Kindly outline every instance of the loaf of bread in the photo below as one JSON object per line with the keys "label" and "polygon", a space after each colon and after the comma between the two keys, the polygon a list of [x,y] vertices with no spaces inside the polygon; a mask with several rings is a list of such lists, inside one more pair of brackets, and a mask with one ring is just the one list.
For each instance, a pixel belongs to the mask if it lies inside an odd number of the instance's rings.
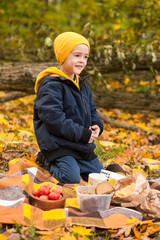
{"label": "loaf of bread", "polygon": [[90,198],[84,199],[82,200],[80,206],[80,210],[81,208],[82,212],[93,212],[97,211],[98,205],[98,201],[97,199],[93,197],[88,197]]}
{"label": "loaf of bread", "polygon": [[125,187],[120,189],[120,190],[115,191],[114,196],[115,197],[123,198],[124,197],[128,196],[133,192],[135,187],[135,183],[134,182],[130,184]]}
{"label": "loaf of bread", "polygon": [[113,192],[114,190],[114,189],[111,183],[107,180],[104,181],[100,183],[96,186],[95,193],[100,195],[101,194],[109,194]]}

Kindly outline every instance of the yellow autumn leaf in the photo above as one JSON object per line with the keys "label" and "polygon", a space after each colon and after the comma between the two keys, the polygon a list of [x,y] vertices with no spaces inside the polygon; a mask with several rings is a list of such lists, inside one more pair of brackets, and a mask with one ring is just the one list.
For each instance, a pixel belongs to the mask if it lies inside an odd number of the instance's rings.
{"label": "yellow autumn leaf", "polygon": [[47,230],[49,231],[45,231],[41,230],[43,231],[37,230],[36,233],[40,235],[46,235],[47,236],[52,235],[56,232],[52,231]]}
{"label": "yellow autumn leaf", "polygon": [[147,124],[140,122],[142,123],[136,123],[137,126],[141,128],[149,131],[151,129],[145,125]]}
{"label": "yellow autumn leaf", "polygon": [[58,240],[60,236],[63,236],[65,231],[65,227],[57,227],[53,230],[48,231],[38,230],[37,229],[36,234],[42,235],[44,236],[39,239],[43,240],[51,240],[49,239],[54,240]]}
{"label": "yellow autumn leaf", "polygon": [[6,139],[6,132],[5,134],[2,130],[2,132],[0,132],[0,138],[4,139],[5,137]]}
{"label": "yellow autumn leaf", "polygon": [[104,109],[103,108],[103,113],[108,116],[113,116],[113,112],[112,111],[108,111]]}
{"label": "yellow autumn leaf", "polygon": [[142,80],[138,83],[142,86],[145,86],[149,84],[147,81],[142,81]]}
{"label": "yellow autumn leaf", "polygon": [[155,118],[157,119],[150,119],[150,122],[156,125],[160,125],[160,118]]}
{"label": "yellow autumn leaf", "polygon": [[149,169],[152,170],[160,170],[160,165],[159,164],[157,165],[150,165],[152,164],[148,165]]}
{"label": "yellow autumn leaf", "polygon": [[149,226],[146,231],[144,235],[143,234],[144,238],[146,235],[146,237],[156,233],[159,233],[160,231],[160,227],[155,226],[157,225],[151,225],[153,226]]}
{"label": "yellow autumn leaf", "polygon": [[35,97],[35,95],[32,95],[24,97],[17,99],[19,100],[14,100],[20,102],[21,102],[27,105],[29,104],[33,104]]}
{"label": "yellow autumn leaf", "polygon": [[8,122],[2,114],[0,114],[0,122],[6,125],[8,124]]}
{"label": "yellow autumn leaf", "polygon": [[138,219],[134,217],[131,218],[133,219],[128,219],[127,222],[127,224],[131,224],[137,222],[140,224],[141,224],[141,221]]}
{"label": "yellow autumn leaf", "polygon": [[129,120],[127,119],[131,118],[131,114],[129,113],[123,113],[123,112],[118,116],[121,118],[125,120]]}
{"label": "yellow autumn leaf", "polygon": [[139,174],[142,174],[146,179],[148,176],[148,174],[146,172],[145,173],[141,167],[141,165],[139,165],[137,166],[136,164],[135,168],[132,169],[132,176],[133,174],[136,178]]}
{"label": "yellow autumn leaf", "polygon": [[132,229],[137,240],[138,239],[139,240],[141,236],[141,233],[137,227],[138,226],[133,226],[133,228]]}
{"label": "yellow autumn leaf", "polygon": [[130,119],[130,120],[127,121],[127,123],[135,125],[135,121]]}
{"label": "yellow autumn leaf", "polygon": [[60,238],[60,240],[75,240],[77,239],[73,236],[72,236],[68,233],[64,233],[63,237]]}
{"label": "yellow autumn leaf", "polygon": [[21,137],[23,137],[25,135],[28,137],[32,136],[34,134],[29,131],[25,130],[19,130],[18,136]]}
{"label": "yellow autumn leaf", "polygon": [[158,75],[157,78],[157,83],[155,84],[160,85],[160,75]]}
{"label": "yellow autumn leaf", "polygon": [[81,235],[84,235],[87,236],[85,235],[90,236],[94,234],[91,233],[92,229],[80,226],[73,226],[71,229],[73,232]]}
{"label": "yellow autumn leaf", "polygon": [[20,141],[16,140],[13,140],[12,143],[13,145],[17,145],[21,143],[23,141],[19,140]]}
{"label": "yellow autumn leaf", "polygon": [[160,161],[152,159],[143,158],[142,160],[145,161],[145,164],[148,165],[149,169],[152,170],[160,170]]}
{"label": "yellow autumn leaf", "polygon": [[155,150],[154,152],[154,156],[155,158],[159,158],[160,156],[160,150]]}
{"label": "yellow autumn leaf", "polygon": [[[4,91],[0,91],[0,97],[5,96],[5,92]],[[1,9],[0,8],[0,10],[1,10]]]}
{"label": "yellow autumn leaf", "polygon": [[143,220],[145,221],[140,221],[141,226],[142,225],[145,224],[146,226],[146,224],[150,225],[150,226],[154,224],[153,221],[154,220]]}
{"label": "yellow autumn leaf", "polygon": [[11,140],[15,139],[15,134],[13,133],[9,133],[7,136],[7,138]]}
{"label": "yellow autumn leaf", "polygon": [[113,25],[114,30],[119,30],[121,28],[120,25],[117,24],[113,24]]}
{"label": "yellow autumn leaf", "polygon": [[129,92],[135,92],[136,90],[131,86],[130,86],[126,88],[126,91]]}
{"label": "yellow autumn leaf", "polygon": [[125,136],[128,135],[127,132],[123,131],[122,130],[119,134],[119,136],[127,137]]}
{"label": "yellow autumn leaf", "polygon": [[44,236],[39,239],[44,240],[58,240],[60,238],[55,237],[57,236],[51,235],[46,235],[48,236]]}
{"label": "yellow autumn leaf", "polygon": [[114,162],[114,159],[113,158],[109,158],[111,159],[106,159],[108,160],[104,161],[105,165],[109,165],[109,164]]}
{"label": "yellow autumn leaf", "polygon": [[114,89],[120,88],[120,82],[116,81],[114,81],[110,83],[111,87]]}
{"label": "yellow autumn leaf", "polygon": [[132,139],[138,141],[139,139],[139,137],[136,132],[131,132],[131,135]]}
{"label": "yellow autumn leaf", "polygon": [[3,14],[5,13],[4,9],[0,9],[0,13]]}
{"label": "yellow autumn leaf", "polygon": [[7,240],[8,238],[9,237],[2,235],[4,234],[0,234],[0,239],[3,240]]}
{"label": "yellow autumn leaf", "polygon": [[145,164],[159,164],[160,166],[160,161],[156,160],[156,159],[142,158],[142,161],[145,161]]}
{"label": "yellow autumn leaf", "polygon": [[127,76],[124,80],[124,84],[127,85],[130,81],[130,80]]}
{"label": "yellow autumn leaf", "polygon": [[34,119],[29,119],[28,121],[28,125],[31,131],[34,131],[33,120]]}
{"label": "yellow autumn leaf", "polygon": [[99,143],[104,147],[108,147],[119,146],[119,144],[108,141],[99,140]]}
{"label": "yellow autumn leaf", "polygon": [[133,173],[133,169],[129,166],[125,164],[122,165],[124,171],[128,174],[132,174]]}

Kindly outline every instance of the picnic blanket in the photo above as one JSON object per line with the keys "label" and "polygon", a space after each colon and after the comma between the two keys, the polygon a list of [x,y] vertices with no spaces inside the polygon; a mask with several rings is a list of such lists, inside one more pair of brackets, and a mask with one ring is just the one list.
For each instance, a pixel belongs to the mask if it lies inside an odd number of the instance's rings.
{"label": "picnic blanket", "polygon": [[[17,224],[29,226],[29,225],[33,224],[36,228],[46,230],[50,230],[58,226],[65,226],[75,224],[83,226],[93,226],[101,228],[108,228],[105,220],[108,214],[104,212],[82,213],[79,208],[76,196],[75,189],[74,189],[76,185],[64,185],[63,189],[66,196],[66,204],[64,209],[55,209],[48,211],[44,211],[29,204],[29,196],[31,191],[47,183],[58,184],[58,181],[51,176],[49,172],[40,167],[33,161],[31,161],[26,158],[18,158],[10,161],[9,164],[9,171],[4,173],[0,174],[0,223],[13,224],[17,223]],[[155,187],[160,189],[160,185],[156,183]]]}

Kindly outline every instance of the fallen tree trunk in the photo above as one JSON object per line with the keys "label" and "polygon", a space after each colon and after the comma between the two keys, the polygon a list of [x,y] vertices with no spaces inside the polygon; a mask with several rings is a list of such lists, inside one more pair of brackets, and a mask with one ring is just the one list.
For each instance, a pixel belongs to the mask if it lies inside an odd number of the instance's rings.
{"label": "fallen tree trunk", "polygon": [[[106,89],[101,89],[93,88],[92,79],[89,83],[93,93],[93,98],[96,103],[98,107],[102,107],[107,109],[116,108],[129,110],[136,111],[144,110],[151,111],[160,111],[160,93],[144,93],[128,92],[120,90],[110,91]],[[39,72],[50,66],[53,66],[54,64],[50,62],[50,63],[5,63],[0,65],[1,69],[0,82],[0,91],[18,91],[23,92],[27,94],[34,94],[34,89],[35,79]],[[5,99],[0,99],[1,103]]]}
{"label": "fallen tree trunk", "polygon": [[1,70],[0,81],[0,90],[5,91],[23,91],[27,93],[34,93],[34,86],[37,74],[46,68],[54,65],[52,64],[54,63],[23,63],[17,62],[19,63],[4,63],[0,65]]}
{"label": "fallen tree trunk", "polygon": [[102,90],[98,89],[92,89],[93,94],[93,98],[96,103],[97,107],[102,107],[108,109],[116,108],[119,109],[124,109],[134,111],[138,111],[143,110],[156,112],[160,111],[160,93],[144,93],[128,92],[119,90],[115,91]]}
{"label": "fallen tree trunk", "polygon": [[129,55],[125,57],[125,60],[121,61],[117,58],[117,55],[113,55],[112,58],[112,59],[109,64],[106,65],[105,62],[105,58],[103,57],[98,60],[95,60],[89,59],[89,67],[93,67],[95,66],[99,72],[100,72],[103,74],[114,72],[125,71],[123,70],[131,71],[129,70],[140,71],[150,71],[150,68],[156,69],[158,72],[160,69],[160,56],[156,55],[157,57],[156,61],[154,62],[152,62],[150,57],[145,56],[141,57],[137,60],[136,61],[135,56]]}
{"label": "fallen tree trunk", "polygon": [[99,108],[97,111],[99,116],[104,122],[109,124],[111,127],[116,128],[121,128],[133,131],[141,131],[145,133],[147,132],[147,131],[139,127],[138,127],[135,125],[127,123],[121,122],[112,118],[111,118],[103,113]]}
{"label": "fallen tree trunk", "polygon": [[[33,92],[33,87],[37,74],[46,68],[52,66],[58,66],[56,61],[52,61],[54,62],[42,62],[36,63],[38,62],[28,63],[24,62],[2,63],[0,65],[0,90],[9,91],[22,91]],[[105,65],[105,58],[102,58],[96,61],[94,61],[91,59],[89,60],[88,65],[86,69],[89,71],[89,70],[94,71],[98,71],[103,75],[113,72],[113,73],[121,71],[125,68],[128,70],[132,70],[133,66],[133,61],[130,57],[126,57],[125,65],[122,64],[114,55],[112,59],[110,63],[111,64]],[[155,70],[160,70],[160,59],[158,58],[157,57],[157,61],[151,64],[148,57],[144,57],[139,60],[139,61],[136,66],[135,70],[137,71],[148,70],[149,72],[151,65]]]}

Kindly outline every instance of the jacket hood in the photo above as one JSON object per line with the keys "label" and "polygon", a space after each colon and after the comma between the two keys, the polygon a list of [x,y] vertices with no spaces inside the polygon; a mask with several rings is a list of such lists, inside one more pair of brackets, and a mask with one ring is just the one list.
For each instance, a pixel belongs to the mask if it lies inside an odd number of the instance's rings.
{"label": "jacket hood", "polygon": [[76,82],[72,79],[67,76],[66,74],[56,67],[49,67],[38,74],[35,85],[35,93],[37,93],[39,87],[41,82],[43,79],[43,78],[52,74],[55,74],[57,77],[57,75],[65,78],[71,80],[79,89],[79,77],[80,76],[76,75]]}

